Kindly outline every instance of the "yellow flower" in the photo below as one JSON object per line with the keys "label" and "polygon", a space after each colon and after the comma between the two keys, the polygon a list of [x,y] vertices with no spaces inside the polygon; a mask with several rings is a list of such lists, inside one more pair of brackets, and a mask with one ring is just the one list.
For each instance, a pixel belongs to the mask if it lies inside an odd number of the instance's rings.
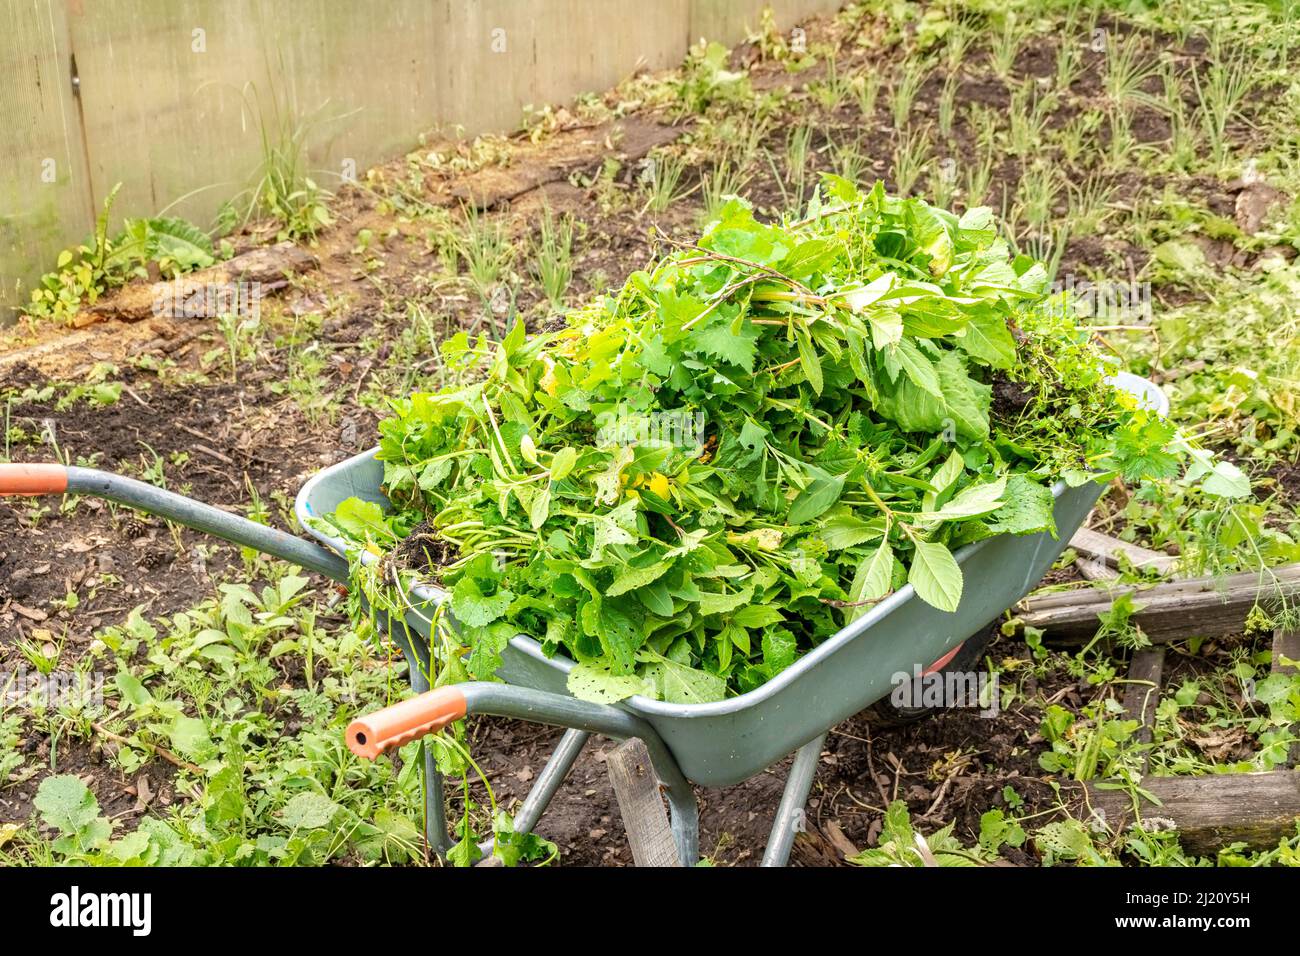
{"label": "yellow flower", "polygon": [[664,475],[655,471],[650,477],[646,484],[649,490],[659,497],[665,499],[669,498],[670,480]]}
{"label": "yellow flower", "polygon": [[539,381],[541,387],[550,397],[555,397],[557,391],[558,383],[554,371],[554,363],[549,357],[543,356],[542,360],[546,367],[546,371]]}

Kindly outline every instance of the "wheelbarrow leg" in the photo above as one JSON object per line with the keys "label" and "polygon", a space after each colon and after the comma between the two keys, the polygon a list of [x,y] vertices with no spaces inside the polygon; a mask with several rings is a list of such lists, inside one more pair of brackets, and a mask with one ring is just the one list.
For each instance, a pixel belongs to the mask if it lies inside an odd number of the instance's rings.
{"label": "wheelbarrow leg", "polygon": [[[431,850],[439,857],[443,857],[453,844],[447,831],[444,786],[444,782],[432,750],[427,741],[422,741],[421,748],[424,775],[425,827],[426,840]],[[411,639],[411,632],[400,620],[395,626],[392,617],[385,612],[367,605],[374,615],[376,623],[400,649],[408,665],[409,684],[417,694],[430,690],[428,675],[430,668],[428,648]]]}
{"label": "wheelbarrow leg", "polygon": [[[520,834],[530,833],[537,824],[557,792],[591,735],[586,731],[567,729],[513,819],[514,832]],[[479,843],[480,852],[486,855],[492,852],[494,844],[493,838]]]}
{"label": "wheelbarrow leg", "polygon": [[666,784],[665,790],[669,806],[671,827],[681,863],[684,867],[694,867],[699,861],[699,834],[698,803],[692,787],[682,778],[678,784]]}
{"label": "wheelbarrow leg", "polygon": [[761,863],[762,867],[780,867],[787,864],[796,833],[803,829],[804,809],[813,781],[821,751],[827,735],[823,733],[796,751],[795,758],[782,797]]}
{"label": "wheelbarrow leg", "polygon": [[[446,825],[444,782],[428,740],[423,740],[420,745],[424,774],[425,836],[430,849],[439,857],[443,857],[452,845]],[[430,689],[427,678],[412,654],[407,653],[412,689],[421,694]]]}

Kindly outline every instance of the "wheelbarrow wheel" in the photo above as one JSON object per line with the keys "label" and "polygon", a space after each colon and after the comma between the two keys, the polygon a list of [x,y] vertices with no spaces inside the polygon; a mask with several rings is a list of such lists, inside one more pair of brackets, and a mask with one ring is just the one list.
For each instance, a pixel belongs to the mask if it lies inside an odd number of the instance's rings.
{"label": "wheelbarrow wheel", "polygon": [[[911,706],[900,706],[893,703],[889,695],[862,711],[862,714],[873,727],[879,729],[890,729],[910,725],[941,711],[943,707]],[[955,671],[969,671],[977,668],[986,650],[997,636],[999,625],[994,624],[982,632],[969,638],[952,658],[937,673],[943,674]]]}

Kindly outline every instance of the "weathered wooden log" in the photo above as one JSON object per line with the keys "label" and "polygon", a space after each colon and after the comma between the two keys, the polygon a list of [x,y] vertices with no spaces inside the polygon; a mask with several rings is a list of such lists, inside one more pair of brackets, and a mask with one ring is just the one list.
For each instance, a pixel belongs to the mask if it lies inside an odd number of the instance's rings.
{"label": "weathered wooden log", "polygon": [[111,319],[137,321],[154,316],[216,318],[207,304],[211,298],[238,299],[239,294],[230,292],[244,285],[246,301],[255,283],[261,295],[286,285],[289,277],[316,267],[317,261],[311,253],[287,240],[270,246],[258,247],[220,263],[167,281],[129,284],[79,313],[72,324],[80,327]]}
{"label": "weathered wooden log", "polygon": [[1131,620],[1156,644],[1193,636],[1213,637],[1242,632],[1248,613],[1258,604],[1265,612],[1274,612],[1286,600],[1300,596],[1300,563],[1271,569],[1266,575],[1250,572],[1225,576],[1192,578],[1151,586],[1122,586],[1069,590],[1038,595],[1024,600],[1013,613],[1020,624],[1044,630],[1046,638],[1057,643],[1074,644],[1089,642],[1099,628],[1099,615],[1108,612],[1117,599],[1130,594],[1137,609]]}
{"label": "weathered wooden log", "polygon": [[[1159,805],[1140,798],[1139,814],[1149,827],[1156,821],[1170,821],[1179,832],[1181,845],[1188,853],[1201,856],[1212,855],[1229,844],[1240,842],[1255,850],[1275,847],[1281,838],[1294,835],[1296,823],[1300,818],[1300,771],[1280,771],[1202,776],[1144,776],[1141,786],[1160,801]],[[1103,812],[1106,824],[1115,833],[1135,820],[1130,796],[1122,790],[1103,790],[1088,784],[1087,793],[1090,806]]]}

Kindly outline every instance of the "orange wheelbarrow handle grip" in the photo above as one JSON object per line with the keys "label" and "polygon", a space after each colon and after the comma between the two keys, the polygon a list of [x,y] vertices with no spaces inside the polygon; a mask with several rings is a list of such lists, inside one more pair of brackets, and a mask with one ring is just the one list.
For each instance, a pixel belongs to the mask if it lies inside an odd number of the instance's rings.
{"label": "orange wheelbarrow handle grip", "polygon": [[456,686],[447,686],[426,692],[352,721],[346,731],[347,743],[352,752],[361,757],[373,759],[388,750],[402,745],[418,737],[437,732],[467,714],[467,702],[464,693]]}
{"label": "orange wheelbarrow handle grip", "polygon": [[16,464],[6,463],[0,465],[0,496],[18,495],[29,496],[65,493],[68,486],[68,473],[65,466],[58,464]]}

